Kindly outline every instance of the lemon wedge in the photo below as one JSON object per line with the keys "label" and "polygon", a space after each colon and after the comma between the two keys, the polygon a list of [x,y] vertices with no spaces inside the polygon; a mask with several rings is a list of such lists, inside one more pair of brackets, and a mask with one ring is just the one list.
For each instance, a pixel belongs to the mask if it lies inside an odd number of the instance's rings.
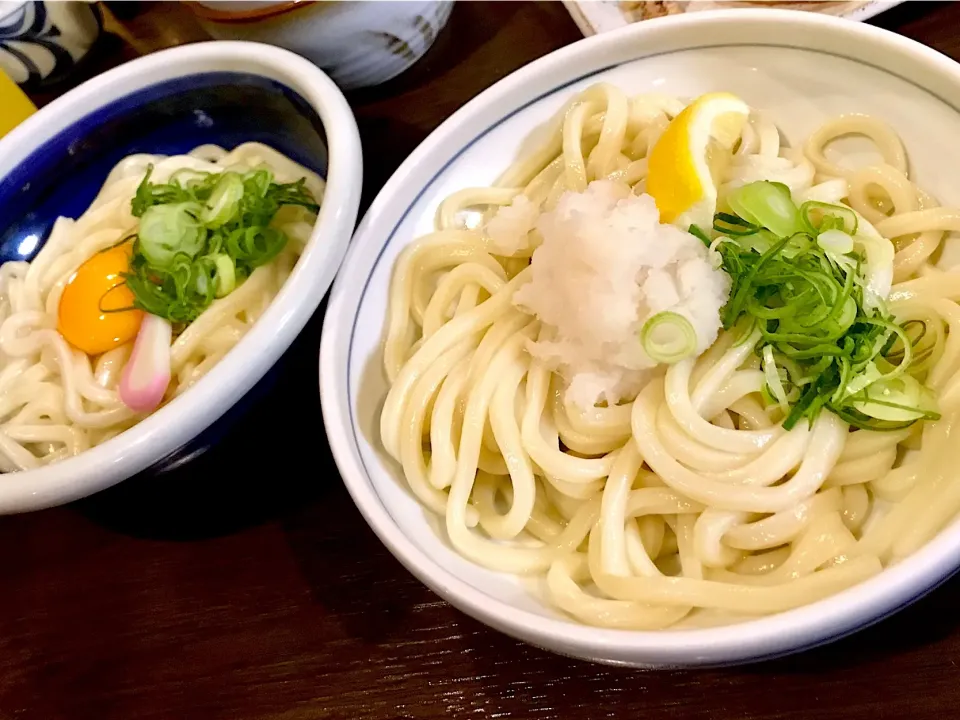
{"label": "lemon wedge", "polygon": [[729,158],[736,142],[740,137],[750,109],[745,102],[730,93],[717,92],[703,95],[692,102],[674,118],[652,148],[648,158],[647,192],[654,198],[661,215],[661,222],[675,224],[685,229],[692,223],[705,228],[712,227],[717,201],[717,187],[716,176],[724,158]]}

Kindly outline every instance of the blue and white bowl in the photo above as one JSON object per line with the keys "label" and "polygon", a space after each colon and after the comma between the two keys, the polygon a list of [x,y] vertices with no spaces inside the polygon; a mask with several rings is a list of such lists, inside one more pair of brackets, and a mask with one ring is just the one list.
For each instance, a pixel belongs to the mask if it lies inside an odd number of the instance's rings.
{"label": "blue and white bowl", "polygon": [[311,237],[294,271],[266,312],[235,348],[194,387],[123,434],[76,457],[43,468],[3,476],[0,486],[0,513],[20,512],[64,503],[96,492],[150,467],[158,469],[199,453],[220,433],[212,426],[267,374],[314,313],[332,281],[353,232],[361,192],[362,162],[358,129],[348,105],[334,83],[317,67],[289,51],[255,43],[209,42],[159,52],[121,66],[81,85],[35,114],[0,141],[0,261],[32,258],[43,244],[57,215],[79,217],[96,195],[111,168],[122,158],[136,152],[175,154],[209,142],[229,149],[245,141],[264,142],[327,178],[324,201]]}
{"label": "blue and white bowl", "polygon": [[36,0],[22,1],[0,0],[0,70],[10,76],[17,83],[27,87],[34,87],[46,82],[56,82],[69,74],[95,43],[102,30],[101,15],[97,6],[87,2],[72,2]]}
{"label": "blue and white bowl", "polygon": [[489,186],[515,160],[539,147],[543,126],[576,93],[597,82],[611,82],[631,94],[656,91],[690,99],[708,91],[727,90],[771,114],[788,138],[800,139],[825,120],[847,111],[873,114],[889,122],[903,137],[916,181],[947,206],[960,206],[960,151],[952,141],[960,131],[960,65],[928,47],[872,26],[800,11],[738,9],[661,18],[583,40],[529,64],[480,94],[440,126],[401,166],[374,201],[357,232],[329,300],[320,352],[320,389],[325,426],[335,458],[351,496],[383,543],[415,576],[456,607],[496,629],[543,648],[598,662],[644,667],[716,665],[769,659],[833,641],[898,611],[943,582],[960,568],[960,521],[954,522],[918,552],[861,584],[819,602],[780,614],[724,627],[643,632],[587,627],[560,613],[538,595],[538,584],[480,567],[455,552],[441,527],[408,491],[401,471],[381,447],[378,418],[388,387],[382,372],[382,342],[392,269],[400,251],[433,227],[439,203],[455,189]]}
{"label": "blue and white bowl", "polygon": [[418,61],[433,44],[438,34],[448,21],[453,5],[453,0],[380,0],[360,2],[320,2],[297,0],[199,0],[190,4],[202,26],[216,39],[249,40],[269,43],[295,51],[322,67],[342,89],[352,89],[376,85],[397,76]]}

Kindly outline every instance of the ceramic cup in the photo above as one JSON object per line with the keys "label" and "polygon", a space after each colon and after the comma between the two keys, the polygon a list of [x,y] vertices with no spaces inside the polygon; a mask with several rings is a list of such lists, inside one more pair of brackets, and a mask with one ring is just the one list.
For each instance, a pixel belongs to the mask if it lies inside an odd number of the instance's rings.
{"label": "ceramic cup", "polygon": [[101,17],[96,6],[85,2],[48,2],[43,0],[17,1],[0,0],[0,69],[20,85],[30,87],[59,80],[68,75],[95,43],[102,29]]}
{"label": "ceramic cup", "polygon": [[214,38],[257,41],[280,46],[298,53],[324,69],[342,89],[351,89],[379,84],[400,74],[424,55],[448,20],[453,4],[452,0],[414,0],[359,2],[241,2],[205,0],[190,4],[201,24]]}

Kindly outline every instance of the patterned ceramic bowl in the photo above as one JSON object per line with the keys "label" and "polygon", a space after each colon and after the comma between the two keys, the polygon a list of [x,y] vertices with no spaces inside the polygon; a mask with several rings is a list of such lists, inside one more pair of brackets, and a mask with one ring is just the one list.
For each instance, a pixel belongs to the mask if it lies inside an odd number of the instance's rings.
{"label": "patterned ceramic bowl", "polygon": [[0,0],[0,69],[21,85],[32,87],[44,82],[54,82],[66,76],[91,48],[99,36],[102,28],[101,17],[96,6],[85,2],[47,2],[42,0],[18,1]]}
{"label": "patterned ceramic bowl", "polygon": [[209,448],[272,381],[270,372],[318,307],[344,255],[355,222],[361,190],[362,158],[356,122],[342,94],[324,73],[308,61],[280,48],[255,43],[205,42],[154,53],[115,68],[80,85],[32,115],[0,141],[0,261],[32,260],[44,243],[57,216],[79,217],[87,208],[116,162],[136,152],[178,154],[209,142],[228,149],[249,141],[266,143],[327,179],[324,200],[311,236],[295,268],[261,318],[226,356],[189,390],[125,432],[74,457],[36,469],[4,475],[0,488],[0,514],[32,510],[72,501],[115,484],[139,472],[168,470],[190,460]]}
{"label": "patterned ceramic bowl", "polygon": [[323,68],[341,88],[348,89],[374,85],[387,81],[407,69],[425,54],[448,19],[453,5],[452,0],[406,0],[398,2],[279,2],[202,0],[190,4],[201,23],[214,38],[259,41],[284,47],[304,56]]}

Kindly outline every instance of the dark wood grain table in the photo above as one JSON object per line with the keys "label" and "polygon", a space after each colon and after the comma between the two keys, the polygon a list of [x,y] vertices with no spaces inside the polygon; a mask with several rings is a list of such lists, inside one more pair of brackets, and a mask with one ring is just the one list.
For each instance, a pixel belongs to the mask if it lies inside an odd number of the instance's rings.
{"label": "dark wood grain table", "polygon": [[[489,630],[441,601],[406,572],[380,544],[351,503],[327,449],[317,393],[317,361],[322,309],[289,354],[281,382],[216,448],[185,469],[157,477],[140,477],[72,506],[0,520],[0,717],[46,720],[274,720],[432,718],[590,719],[608,718],[689,719],[813,718],[922,720],[960,717],[960,581],[951,582],[898,616],[845,641],[790,659],[744,668],[690,672],[642,672],[602,667],[554,656]],[[366,205],[405,156],[438,124],[471,97],[517,68],[580,37],[561,3],[460,3],[432,51],[408,73],[384,86],[350,96],[364,140]],[[128,58],[171,44],[205,39],[184,6],[145,2],[112,30],[73,83]],[[912,2],[874,20],[960,59],[960,4]],[[61,86],[34,95],[40,105],[66,89]]]}

